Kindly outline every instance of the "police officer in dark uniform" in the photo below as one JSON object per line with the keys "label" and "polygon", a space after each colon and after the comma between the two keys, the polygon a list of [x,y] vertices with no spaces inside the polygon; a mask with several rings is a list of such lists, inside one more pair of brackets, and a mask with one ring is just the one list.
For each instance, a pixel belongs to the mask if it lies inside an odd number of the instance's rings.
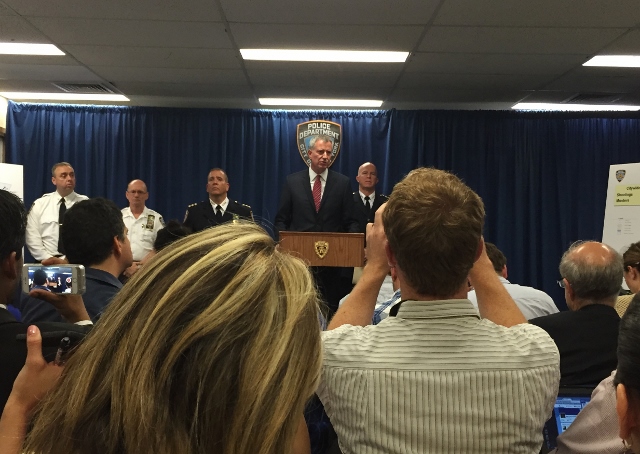
{"label": "police officer in dark uniform", "polygon": [[366,227],[367,223],[373,222],[375,213],[380,206],[388,201],[388,197],[382,194],[376,194],[375,187],[378,181],[376,166],[370,162],[366,162],[359,167],[358,173],[356,180],[359,184],[359,190],[353,193],[353,197],[356,208],[355,212],[355,216],[358,220],[359,228],[359,232],[366,233]]}
{"label": "police officer in dark uniform", "polygon": [[227,195],[229,188],[228,178],[223,169],[215,168],[208,173],[207,192],[210,196],[207,200],[189,205],[185,214],[184,225],[190,228],[194,233],[220,224],[237,220],[253,220],[253,215],[250,206],[233,201],[228,199]]}

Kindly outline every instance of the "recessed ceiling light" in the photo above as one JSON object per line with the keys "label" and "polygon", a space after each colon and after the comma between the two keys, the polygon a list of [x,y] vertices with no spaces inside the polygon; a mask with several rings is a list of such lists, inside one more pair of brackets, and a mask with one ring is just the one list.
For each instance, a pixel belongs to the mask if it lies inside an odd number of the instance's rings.
{"label": "recessed ceiling light", "polygon": [[0,96],[14,100],[53,100],[76,101],[130,101],[126,96],[117,94],[89,94],[67,93],[44,93],[22,92],[0,92]]}
{"label": "recessed ceiling light", "polygon": [[583,64],[583,66],[617,67],[640,67],[640,56],[636,55],[603,55],[599,56],[595,56],[588,61]]}
{"label": "recessed ceiling light", "polygon": [[65,55],[65,53],[52,44],[43,44],[21,43],[0,43],[0,54],[25,55]]}
{"label": "recessed ceiling light", "polygon": [[356,51],[334,50],[274,49],[240,49],[242,57],[246,60],[290,61],[307,61],[330,62],[360,62],[383,63],[401,63],[405,62],[410,52],[376,51]]}
{"label": "recessed ceiling light", "polygon": [[511,108],[517,110],[549,111],[636,111],[640,110],[640,106],[624,105],[601,105],[579,104],[544,103],[518,103]]}
{"label": "recessed ceiling light", "polygon": [[292,98],[259,98],[260,105],[272,106],[276,105],[287,106],[310,106],[333,107],[380,107],[384,101],[378,100],[361,100],[339,99],[314,99]]}

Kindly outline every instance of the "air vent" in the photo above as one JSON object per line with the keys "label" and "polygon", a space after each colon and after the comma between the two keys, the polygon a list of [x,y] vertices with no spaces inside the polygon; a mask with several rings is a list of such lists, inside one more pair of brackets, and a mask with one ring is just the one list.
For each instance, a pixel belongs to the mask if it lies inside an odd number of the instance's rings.
{"label": "air vent", "polygon": [[564,103],[573,104],[611,104],[616,102],[620,100],[625,94],[619,93],[579,93],[565,100]]}
{"label": "air vent", "polygon": [[116,93],[115,91],[103,84],[85,84],[53,83],[53,85],[65,92],[71,93],[93,94],[97,93],[112,94]]}

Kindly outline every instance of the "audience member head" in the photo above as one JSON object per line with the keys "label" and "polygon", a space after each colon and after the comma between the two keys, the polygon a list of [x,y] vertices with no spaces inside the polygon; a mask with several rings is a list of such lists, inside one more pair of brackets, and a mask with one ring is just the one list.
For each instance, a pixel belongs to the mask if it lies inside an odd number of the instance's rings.
{"label": "audience member head", "polygon": [[74,191],[76,183],[75,171],[69,163],[65,162],[58,162],[52,168],[52,183],[56,186],[56,190],[62,197],[66,197]]}
{"label": "audience member head", "polygon": [[640,294],[636,294],[622,318],[619,326],[618,347],[617,352],[618,364],[614,382],[617,388],[617,409],[620,431],[620,437],[633,447],[635,453],[640,452]]}
{"label": "audience member head", "polygon": [[501,275],[502,277],[507,278],[507,260],[505,255],[499,250],[495,244],[489,242],[485,242],[485,246],[487,254],[497,274]]}
{"label": "audience member head", "polygon": [[565,284],[565,299],[570,310],[577,310],[589,304],[605,304],[613,306],[619,293],[623,276],[623,261],[619,253],[605,244],[593,241],[579,241],[571,245],[563,255],[559,266],[559,270]]}
{"label": "audience member head", "polygon": [[163,250],[126,284],[102,316],[100,321],[68,362],[58,385],[41,405],[25,446],[25,452],[59,453],[76,452],[133,453],[142,452],[181,453],[221,452],[228,453],[288,453],[305,403],[317,386],[321,361],[318,299],[311,275],[302,261],[279,250],[271,237],[255,224],[224,224],[183,238]]}
{"label": "audience member head", "polygon": [[640,242],[637,242],[630,245],[626,252],[623,254],[624,270],[624,278],[629,290],[633,293],[638,293],[640,290]]}
{"label": "audience member head", "polygon": [[166,247],[177,240],[186,236],[191,233],[189,229],[176,220],[171,220],[166,223],[164,228],[160,229],[157,233],[156,239],[153,246],[155,251],[159,252]]}
{"label": "audience member head", "polygon": [[60,233],[69,263],[81,264],[87,267],[95,267],[110,259],[118,262],[118,268],[122,267],[118,274],[132,264],[132,252],[120,209],[111,201],[103,198],[94,198],[76,203],[66,212],[63,225],[61,226]]}
{"label": "audience member head", "polygon": [[[395,258],[400,274],[418,294],[440,298],[450,298],[462,288],[466,291],[467,276],[478,255],[484,219],[484,207],[481,198],[453,174],[432,168],[419,168],[411,172],[395,186],[383,213],[383,224],[388,239],[390,252]],[[404,281],[400,285],[405,288]]]}
{"label": "audience member head", "polygon": [[25,237],[27,214],[24,205],[18,196],[8,191],[0,189],[0,304],[6,304],[12,299],[15,292],[15,287],[19,281],[22,263],[22,249],[25,243]]}
{"label": "audience member head", "polygon": [[35,285],[42,286],[46,285],[47,280],[47,276],[46,272],[42,269],[36,269],[33,273],[33,284]]}

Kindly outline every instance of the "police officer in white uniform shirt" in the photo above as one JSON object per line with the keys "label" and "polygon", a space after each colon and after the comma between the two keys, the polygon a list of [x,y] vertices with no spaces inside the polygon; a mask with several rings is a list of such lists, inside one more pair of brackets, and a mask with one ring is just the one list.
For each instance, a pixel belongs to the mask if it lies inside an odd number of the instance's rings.
{"label": "police officer in white uniform shirt", "polygon": [[133,254],[133,264],[122,273],[127,277],[130,277],[139,269],[140,265],[147,255],[153,251],[153,246],[158,231],[164,227],[164,222],[162,216],[157,212],[146,207],[145,203],[149,196],[146,184],[141,180],[132,180],[127,187],[126,196],[131,206],[121,209],[124,223],[128,230],[128,236],[130,241]]}
{"label": "police officer in white uniform shirt", "polygon": [[66,211],[77,202],[88,199],[88,197],[74,192],[76,181],[74,169],[68,162],[59,162],[52,167],[52,182],[56,187],[56,192],[45,194],[34,202],[29,212],[26,233],[26,244],[31,254],[36,260],[40,261],[54,257],[59,258],[53,262],[64,262],[63,246],[59,242],[59,229]]}

